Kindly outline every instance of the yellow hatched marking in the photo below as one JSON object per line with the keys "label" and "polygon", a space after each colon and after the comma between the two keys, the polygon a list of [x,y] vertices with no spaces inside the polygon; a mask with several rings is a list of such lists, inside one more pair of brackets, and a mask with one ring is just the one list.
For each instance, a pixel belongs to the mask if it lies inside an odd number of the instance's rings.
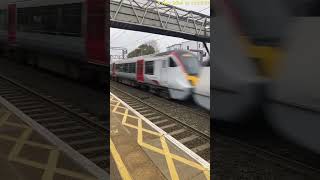
{"label": "yellow hatched marking", "polygon": [[123,180],[132,180],[132,179],[129,173],[120,156],[120,155],[117,150],[113,142],[110,137],[110,148],[112,156],[113,157],[118,169],[121,176]]}
{"label": "yellow hatched marking", "polygon": [[164,137],[162,135],[160,138],[164,153],[166,159],[170,174],[172,179],[176,179],[179,180],[179,177],[176,170],[171,154],[168,146]]}
{"label": "yellow hatched marking", "polygon": [[[201,165],[195,162],[189,160],[177,155],[171,153],[170,151],[165,137],[160,133],[145,129],[142,126],[142,121],[143,120],[138,117],[134,116],[128,114],[129,110],[129,109],[120,105],[121,102],[117,100],[116,102],[115,100],[116,105],[109,105],[113,108],[112,112],[123,116],[122,119],[122,124],[128,127],[130,127],[134,129],[137,129],[138,132],[137,141],[139,145],[145,148],[163,155],[165,156],[169,171],[172,179],[179,179],[179,177],[174,164],[174,160],[181,162],[199,170],[203,172],[207,180],[211,179],[210,178],[210,170],[209,170],[205,168]],[[143,132],[146,132],[155,135],[159,137],[162,145],[162,149],[153,146],[144,142],[143,141]],[[138,126],[133,125],[126,122],[128,117],[135,118],[138,122]],[[125,109],[124,113],[116,111],[118,110],[116,109],[121,109]],[[112,99],[116,99],[112,96],[111,100]]]}
{"label": "yellow hatched marking", "polygon": [[[8,160],[19,163],[27,165],[35,168],[44,170],[44,174],[42,176],[42,180],[53,179],[54,172],[55,173],[75,178],[86,180],[95,180],[97,179],[80,173],[60,168],[55,168],[58,161],[59,155],[59,151],[53,146],[39,143],[28,140],[28,139],[32,133],[33,129],[28,126],[21,124],[12,122],[8,122],[9,117],[11,116],[11,112],[1,109],[0,111],[5,113],[0,114],[0,126],[7,125],[20,128],[24,128],[23,132],[19,138],[13,137],[6,135],[0,134],[0,139],[5,140],[11,141],[16,143],[10,152],[8,156]],[[44,164],[30,160],[22,158],[18,156],[24,145],[29,145],[45,149],[51,150],[49,156],[48,163]]]}
{"label": "yellow hatched marking", "polygon": [[8,158],[9,160],[13,160],[15,156],[17,156],[22,149],[27,139],[28,139],[32,132],[32,129],[25,129],[25,130],[22,134],[18,140],[17,138],[17,142],[11,151]]}
{"label": "yellow hatched marking", "polygon": [[[53,146],[42,144],[36,142],[30,141],[25,141],[25,143],[23,143],[31,146],[38,147],[46,149],[55,149],[55,147]],[[12,141],[16,141],[14,142],[18,141],[18,138],[13,137],[5,135],[0,135],[0,139],[1,139]]]}
{"label": "yellow hatched marking", "polygon": [[43,180],[52,180],[54,176],[58,160],[59,156],[59,151],[57,150],[51,150],[50,154],[49,155],[48,163],[42,177]]}
{"label": "yellow hatched marking", "polygon": [[9,122],[6,122],[6,125],[9,125],[14,127],[23,128],[28,128],[28,126],[26,125]]}
{"label": "yellow hatched marking", "polygon": [[120,102],[118,102],[114,108],[113,111],[114,113],[120,104]]}
{"label": "yellow hatched marking", "polygon": [[0,118],[0,126],[1,126],[8,120],[11,115],[11,113],[7,111],[4,110],[4,115],[1,115]]}

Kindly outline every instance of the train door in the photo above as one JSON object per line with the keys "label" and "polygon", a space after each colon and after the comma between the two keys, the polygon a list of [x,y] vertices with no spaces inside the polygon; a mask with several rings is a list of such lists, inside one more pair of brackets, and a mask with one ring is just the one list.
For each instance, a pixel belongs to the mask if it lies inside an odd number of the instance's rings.
{"label": "train door", "polygon": [[138,60],[137,63],[137,69],[136,78],[138,82],[144,82],[144,60]]}
{"label": "train door", "polygon": [[16,19],[16,4],[9,4],[8,7],[8,40],[9,44],[14,44],[16,41],[16,22],[17,24]]}
{"label": "train door", "polygon": [[168,84],[168,60],[162,60],[161,63],[162,61],[160,72],[160,77],[161,83],[163,86],[167,86]]}

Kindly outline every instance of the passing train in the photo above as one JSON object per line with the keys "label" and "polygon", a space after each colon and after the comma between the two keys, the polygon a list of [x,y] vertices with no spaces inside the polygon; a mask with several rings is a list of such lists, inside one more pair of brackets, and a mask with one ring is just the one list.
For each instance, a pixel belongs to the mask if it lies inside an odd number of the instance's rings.
{"label": "passing train", "polygon": [[27,0],[23,1],[13,0],[5,0],[0,2],[0,49],[2,53],[6,53],[10,59],[22,61],[27,64],[59,73],[76,79],[81,78],[89,80],[101,81],[106,79],[109,66],[107,62],[107,43],[106,38],[109,30],[106,26],[106,10],[108,3],[104,0],[41,0]]}
{"label": "passing train", "polygon": [[145,87],[160,94],[166,94],[170,98],[180,100],[185,100],[191,97],[192,90],[196,85],[198,81],[198,76],[200,69],[200,64],[197,56],[188,51],[176,50],[150,55],[131,58],[129,59],[116,61],[111,64],[110,73],[113,79],[130,85],[136,86],[140,86]]}
{"label": "passing train", "polygon": [[[298,144],[320,153],[320,146],[319,141],[316,137],[320,136],[320,85],[318,77],[320,76],[319,64],[320,53],[319,49],[320,29],[320,2],[316,0],[307,0],[303,1],[295,0],[290,1],[268,0],[247,1],[243,0],[238,1],[224,0],[224,4],[220,4],[222,16],[216,18],[216,39],[215,53],[212,70],[214,84],[212,105],[213,109],[213,119],[217,121],[221,120],[234,123],[240,123],[245,122],[246,118],[241,118],[258,112],[258,108],[263,110],[259,113],[264,115],[264,120],[280,134]],[[263,118],[253,118],[251,122],[262,123]],[[269,15],[272,8],[272,16]]]}
{"label": "passing train", "polygon": [[211,110],[210,105],[211,105],[210,92],[210,84],[212,84],[210,76],[210,64],[205,64],[201,69],[199,75],[199,79],[197,84],[193,91],[192,95],[195,102],[200,106],[204,108],[209,111]]}

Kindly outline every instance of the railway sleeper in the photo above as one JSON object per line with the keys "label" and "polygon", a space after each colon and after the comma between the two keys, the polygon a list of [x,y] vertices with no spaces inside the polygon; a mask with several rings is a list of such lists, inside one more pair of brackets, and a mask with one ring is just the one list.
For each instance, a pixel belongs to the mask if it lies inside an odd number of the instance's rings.
{"label": "railway sleeper", "polygon": [[76,149],[84,149],[88,147],[93,147],[98,145],[102,146],[101,145],[108,147],[107,146],[105,138],[104,140],[100,139],[96,139],[92,141],[90,141],[91,139],[92,138],[88,139],[88,142],[77,143],[71,142],[70,145],[71,145]]}
{"label": "railway sleeper", "polygon": [[34,119],[40,118],[42,117],[46,118],[44,117],[49,117],[54,116],[58,114],[57,112],[39,112],[35,113],[36,112],[32,113],[26,113],[27,115]]}
{"label": "railway sleeper", "polygon": [[193,148],[191,150],[196,153],[206,150],[209,150],[210,148],[210,144],[209,143],[205,143],[201,145]]}
{"label": "railway sleeper", "polygon": [[62,126],[50,127],[50,131],[54,133],[63,133],[65,131],[76,131],[74,130],[80,131],[84,129],[83,127],[76,125],[71,127],[67,127],[64,125],[61,127]]}
{"label": "railway sleeper", "polygon": [[156,115],[156,113],[152,112],[148,113],[145,114],[144,112],[142,115],[147,118],[151,117],[152,116]]}
{"label": "railway sleeper", "polygon": [[173,124],[169,124],[161,126],[159,127],[164,130],[172,127],[177,126],[177,124],[175,123],[171,123]]}
{"label": "railway sleeper", "polygon": [[73,141],[68,144],[73,145],[75,145],[73,146],[89,143],[93,143],[101,141],[105,141],[105,140],[104,138],[94,137],[92,138],[80,139]]}
{"label": "railway sleeper", "polygon": [[88,154],[93,153],[99,151],[97,152],[101,151],[100,152],[102,151],[103,152],[107,150],[107,146],[106,144],[102,146],[101,145],[97,146],[97,144],[94,146],[87,146],[86,148],[78,149],[77,151],[81,153],[82,154]]}
{"label": "railway sleeper", "polygon": [[39,101],[33,100],[31,101],[20,102],[12,103],[13,104],[16,106],[26,106],[30,105],[31,106],[35,105],[44,104]]}
{"label": "railway sleeper", "polygon": [[42,124],[47,128],[55,127],[60,126],[68,126],[76,124],[76,122],[71,120],[65,120],[58,122],[55,121],[51,122],[47,122],[43,121],[41,122],[40,120],[41,125]]}
{"label": "railway sleeper", "polygon": [[4,95],[2,96],[6,99],[16,99],[23,98],[27,98],[28,96],[24,94],[11,94],[9,95]]}
{"label": "railway sleeper", "polygon": [[35,121],[42,123],[53,121],[54,121],[54,123],[58,121],[63,121],[64,123],[67,119],[68,121],[68,117],[64,116],[53,116],[55,117],[51,117],[38,119]]}
{"label": "railway sleeper", "polygon": [[83,138],[90,134],[92,134],[92,132],[86,131],[79,132],[77,131],[76,133],[72,133],[71,131],[71,133],[67,133],[62,135],[58,135],[58,137],[62,139],[71,138]]}
{"label": "railway sleeper", "polygon": [[29,114],[44,112],[52,112],[50,111],[55,110],[49,107],[42,106],[42,107],[27,109],[23,109],[25,110],[19,109],[22,110],[24,113]]}
{"label": "railway sleeper", "polygon": [[28,106],[20,106],[22,105],[17,106],[19,109],[23,111],[32,109],[43,108],[47,106],[39,104],[38,105]]}
{"label": "railway sleeper", "polygon": [[34,99],[31,97],[27,97],[27,96],[24,98],[17,98],[19,99],[15,98],[5,98],[12,103],[26,102],[31,101]]}
{"label": "railway sleeper", "polygon": [[94,132],[90,133],[85,136],[83,136],[79,138],[79,136],[73,136],[60,138],[62,139],[69,144],[69,142],[71,143],[81,140],[79,139],[83,140],[97,138],[98,136],[98,134],[96,133],[92,133]]}
{"label": "railway sleeper", "polygon": [[160,119],[164,117],[162,116],[154,116],[147,118],[151,121],[155,121]]}
{"label": "railway sleeper", "polygon": [[170,121],[168,119],[164,119],[162,120],[160,120],[158,121],[152,123],[156,125]]}
{"label": "railway sleeper", "polygon": [[186,129],[182,128],[183,129],[180,129],[173,131],[169,133],[168,134],[172,136],[175,136],[180,134],[186,132]]}
{"label": "railway sleeper", "polygon": [[195,135],[191,135],[191,136],[186,137],[182,139],[179,139],[179,143],[180,142],[183,144],[188,143],[188,142],[196,140],[199,136]]}
{"label": "railway sleeper", "polygon": [[103,147],[101,147],[101,149],[95,151],[85,152],[87,153],[83,153],[79,152],[91,160],[91,158],[95,158],[101,156],[108,156],[107,151],[108,151],[108,147],[107,145]]}

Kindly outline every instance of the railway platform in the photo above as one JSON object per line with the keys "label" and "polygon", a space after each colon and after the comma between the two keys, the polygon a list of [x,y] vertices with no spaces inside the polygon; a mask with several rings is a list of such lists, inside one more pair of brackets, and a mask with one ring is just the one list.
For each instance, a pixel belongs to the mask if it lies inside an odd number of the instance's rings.
{"label": "railway platform", "polygon": [[172,179],[183,179],[206,180],[210,179],[210,168],[208,163],[194,155],[192,151],[191,151],[140,114],[120,99],[111,93],[110,98],[110,146],[111,156],[110,179],[117,179],[155,180]]}
{"label": "railway platform", "polygon": [[35,124],[27,119],[23,118],[23,115],[13,106],[0,97],[0,175],[0,179],[21,180],[21,179],[28,180],[61,180],[66,179],[71,180],[91,180],[102,179],[98,172],[88,164],[76,153],[66,149],[57,142],[53,143],[54,139]]}

